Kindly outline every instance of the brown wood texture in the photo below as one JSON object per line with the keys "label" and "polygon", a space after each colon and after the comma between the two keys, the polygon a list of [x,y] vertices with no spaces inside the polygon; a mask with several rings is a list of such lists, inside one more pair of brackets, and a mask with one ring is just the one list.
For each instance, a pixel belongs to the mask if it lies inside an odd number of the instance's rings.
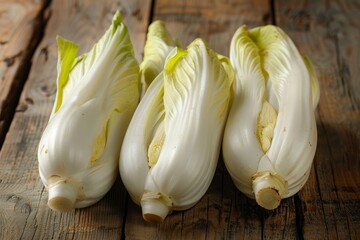
{"label": "brown wood texture", "polygon": [[16,107],[17,102],[31,66],[30,59],[35,49],[35,46],[39,40],[42,30],[42,13],[47,1],[28,1],[22,0],[12,1],[2,0],[0,6],[0,147],[2,144]]}
{"label": "brown wood texture", "polygon": [[[0,0],[0,203],[0,239],[360,239],[360,75],[360,3],[356,1],[338,1],[220,0],[209,1],[205,0],[190,1],[170,0],[100,1],[82,0],[74,1],[52,0],[12,1]],[[170,33],[180,41],[185,48],[196,37],[201,37],[217,52],[228,56],[230,40],[236,29],[244,23],[250,27],[273,23],[284,29],[292,38],[300,50],[311,58],[320,82],[321,96],[316,112],[318,131],[318,146],[309,180],[301,191],[293,197],[283,200],[279,208],[273,211],[264,210],[237,190],[220,158],[215,176],[209,189],[199,203],[189,210],[174,212],[161,224],[148,223],[142,219],[141,208],[131,201],[119,178],[108,194],[93,206],[61,214],[47,208],[47,193],[38,176],[37,150],[39,139],[48,120],[56,92],[56,73],[57,51],[55,36],[60,35],[78,43],[82,52],[87,51],[108,27],[114,12],[118,9],[122,11],[132,39],[137,59],[141,62],[147,27],[150,22],[157,19],[164,20]]]}

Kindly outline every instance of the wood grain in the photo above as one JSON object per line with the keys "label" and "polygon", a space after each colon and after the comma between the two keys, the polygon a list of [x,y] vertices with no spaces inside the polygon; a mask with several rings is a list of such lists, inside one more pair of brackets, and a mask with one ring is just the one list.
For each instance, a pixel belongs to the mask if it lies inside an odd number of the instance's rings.
{"label": "wood grain", "polygon": [[[81,53],[87,51],[102,35],[110,24],[113,15],[117,9],[123,10],[124,21],[127,25],[134,45],[140,46],[144,44],[146,28],[148,24],[149,1],[137,1],[130,4],[126,1],[70,1],[54,0],[46,11],[49,20],[44,30],[45,34],[32,59],[33,63],[29,77],[23,90],[17,110],[0,153],[0,239],[119,239],[122,233],[123,221],[125,213],[126,192],[119,179],[109,193],[98,203],[85,209],[79,209],[63,214],[52,211],[47,207],[47,193],[39,179],[37,157],[37,147],[41,134],[47,123],[54,99],[56,88],[56,74],[57,50],[55,39],[57,33],[79,44]],[[3,52],[8,53],[11,49],[6,48]],[[141,51],[136,55],[141,58]]]}
{"label": "wood grain", "polygon": [[154,9],[153,18],[164,20],[167,24],[169,31],[174,37],[178,38],[184,47],[185,47],[196,38],[202,38],[208,43],[210,48],[221,54],[228,56],[230,41],[237,28],[244,24],[250,27],[271,23],[272,19],[271,7],[269,1],[264,0],[250,1],[241,0],[229,1],[225,0],[211,1],[204,0],[190,1],[181,1],[161,0],[156,2]]}
{"label": "wood grain", "polygon": [[25,1],[23,0],[11,1],[3,0],[0,5],[0,149],[14,113],[19,97],[31,65],[30,59],[40,39],[41,31],[43,9],[46,4],[46,0],[38,1]]}

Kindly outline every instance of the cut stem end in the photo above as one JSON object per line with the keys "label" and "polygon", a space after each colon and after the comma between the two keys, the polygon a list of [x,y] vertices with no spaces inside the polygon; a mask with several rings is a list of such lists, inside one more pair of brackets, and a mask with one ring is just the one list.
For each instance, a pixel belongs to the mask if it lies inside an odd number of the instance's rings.
{"label": "cut stem end", "polygon": [[48,206],[53,210],[60,212],[67,212],[73,209],[74,208],[77,195],[76,187],[70,182],[62,180],[63,181],[59,181],[52,183],[50,183],[49,187],[49,191]]}
{"label": "cut stem end", "polygon": [[262,207],[269,210],[272,210],[278,207],[281,201],[283,195],[287,189],[287,183],[282,177],[277,174],[266,171],[267,172],[259,172],[253,176],[253,189],[255,196],[256,202]]}
{"label": "cut stem end", "polygon": [[141,204],[143,216],[144,219],[149,222],[163,222],[166,217],[166,216],[172,212],[172,202],[170,198],[162,193],[148,192],[144,193],[141,200]]}

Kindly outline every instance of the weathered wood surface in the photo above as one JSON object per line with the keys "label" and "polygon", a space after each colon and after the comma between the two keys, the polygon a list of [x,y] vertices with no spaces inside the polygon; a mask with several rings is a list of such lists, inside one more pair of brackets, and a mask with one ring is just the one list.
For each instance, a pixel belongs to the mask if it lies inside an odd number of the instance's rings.
{"label": "weathered wood surface", "polygon": [[0,3],[0,146],[2,145],[5,135],[10,123],[23,86],[29,72],[31,64],[30,60],[43,29],[42,22],[43,24],[42,13],[47,1],[30,1],[20,0],[14,1],[2,0]]}
{"label": "weathered wood surface", "polygon": [[[360,239],[360,233],[360,84],[360,4],[356,1],[250,1],[246,0],[234,1],[182,1],[178,0],[94,1],[85,0],[73,1],[10,1],[0,0],[0,140],[7,134],[0,152],[0,239],[314,239]],[[47,206],[47,193],[38,177],[37,147],[41,134],[47,122],[54,99],[57,55],[55,36],[59,34],[79,44],[81,53],[86,51],[104,32],[111,20],[112,14],[118,9],[122,10],[134,45],[137,59],[141,60],[147,25],[155,19],[165,20],[169,31],[185,46],[198,36],[205,39],[211,48],[222,54],[228,55],[230,39],[237,28],[244,23],[250,27],[273,23],[287,31],[301,51],[309,56],[313,63],[320,82],[321,96],[317,112],[318,136],[318,147],[309,181],[301,191],[293,197],[284,200],[276,211],[266,211],[236,190],[224,166],[220,161],[213,181],[207,193],[195,207],[182,212],[175,212],[162,224],[151,224],[142,220],[141,209],[129,199],[120,179],[100,202],[90,207],[62,214],[51,211]]]}

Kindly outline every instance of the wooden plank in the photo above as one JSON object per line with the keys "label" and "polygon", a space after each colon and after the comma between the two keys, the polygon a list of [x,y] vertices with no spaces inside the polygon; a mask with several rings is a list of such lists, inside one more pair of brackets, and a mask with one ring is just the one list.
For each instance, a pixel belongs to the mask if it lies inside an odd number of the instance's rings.
{"label": "wooden plank", "polygon": [[[119,179],[107,195],[98,203],[88,208],[76,210],[63,214],[52,211],[47,207],[47,193],[39,179],[37,157],[37,147],[43,130],[48,120],[55,96],[56,82],[57,47],[55,41],[55,36],[59,34],[79,44],[81,53],[88,50],[100,37],[108,27],[114,14],[117,9],[123,10],[124,21],[127,25],[134,44],[141,47],[144,43],[150,5],[148,1],[98,1],[72,1],[54,0],[47,10],[49,18],[45,31],[45,35],[35,53],[29,78],[23,90],[17,110],[3,145],[0,156],[0,239],[65,239],[69,238],[84,239],[119,239],[122,234],[123,221],[125,214],[126,192]],[[137,52],[137,56],[141,58],[141,52]]]}
{"label": "wooden plank", "polygon": [[[254,199],[247,198],[244,194],[237,190],[231,179],[231,178],[225,169],[223,169],[222,178],[221,185],[222,183],[222,193],[221,197],[222,205],[219,210],[219,214],[224,215],[223,217],[226,224],[224,227],[225,237],[221,237],[221,239],[262,239],[263,219],[264,210],[258,205]],[[215,182],[220,181],[215,177]]]}
{"label": "wooden plank", "polygon": [[272,14],[269,2],[265,0],[253,1],[242,0],[238,1],[209,1],[205,0],[191,1],[181,1],[161,0],[155,2],[155,6],[153,15],[154,19],[161,19],[165,21],[170,32],[174,37],[178,38],[184,47],[185,47],[196,38],[203,38],[208,43],[210,48],[221,54],[228,56],[230,41],[234,33],[242,24],[246,24],[248,27],[252,27],[267,23],[271,23]]}
{"label": "wooden plank", "polygon": [[42,17],[42,13],[47,1],[46,0],[38,1],[33,1],[15,0],[17,1],[3,0],[0,5],[0,149],[15,111],[16,105],[19,99],[20,94],[29,71],[31,64],[29,61],[39,41],[41,33]]}
{"label": "wooden plank", "polygon": [[280,206],[276,209],[271,211],[264,211],[263,235],[263,239],[299,239],[297,225],[296,216],[297,218],[295,206],[294,197],[290,197],[292,198],[283,199]]}
{"label": "wooden plank", "polygon": [[[252,200],[248,199],[236,189],[231,180],[220,159],[219,165],[211,185],[204,197],[191,209],[181,212],[175,212],[166,218],[165,222],[161,224],[150,224],[142,221],[141,209],[129,200],[129,203],[125,228],[125,235],[127,239],[141,239],[145,237],[149,239],[245,239],[253,238],[261,239],[263,227],[263,210]],[[184,48],[197,37],[203,38],[213,50],[228,56],[230,41],[237,28],[244,24],[250,27],[271,23],[271,7],[268,1],[208,1],[204,0],[196,1],[177,1],[157,0],[154,5],[153,20],[159,19],[164,20],[170,33],[181,42]],[[282,211],[274,217],[279,219],[286,218],[286,212]],[[290,219],[294,230],[296,227],[294,214]],[[282,225],[278,228],[284,229]]]}
{"label": "wooden plank", "polygon": [[359,239],[360,218],[358,213],[360,208],[360,179],[357,177],[360,171],[359,159],[360,135],[360,95],[359,70],[360,66],[359,55],[359,46],[360,26],[359,19],[360,5],[354,1],[287,1],[286,3],[275,2],[276,22],[285,29],[299,31],[292,34],[294,40],[312,61],[320,81],[321,95],[317,116],[318,130],[318,147],[315,159],[313,173],[303,191],[299,192],[299,206],[301,214],[301,225],[304,239],[323,239],[327,238],[350,239]]}
{"label": "wooden plank", "polygon": [[292,0],[288,1],[274,1],[275,21],[277,25],[284,27],[285,30],[300,31],[308,31],[315,32],[318,34],[324,34],[332,36],[339,34],[358,32],[359,19],[360,15],[359,9],[360,7],[357,1],[348,0],[342,1],[343,0],[328,1],[324,0],[312,1],[301,1]]}

